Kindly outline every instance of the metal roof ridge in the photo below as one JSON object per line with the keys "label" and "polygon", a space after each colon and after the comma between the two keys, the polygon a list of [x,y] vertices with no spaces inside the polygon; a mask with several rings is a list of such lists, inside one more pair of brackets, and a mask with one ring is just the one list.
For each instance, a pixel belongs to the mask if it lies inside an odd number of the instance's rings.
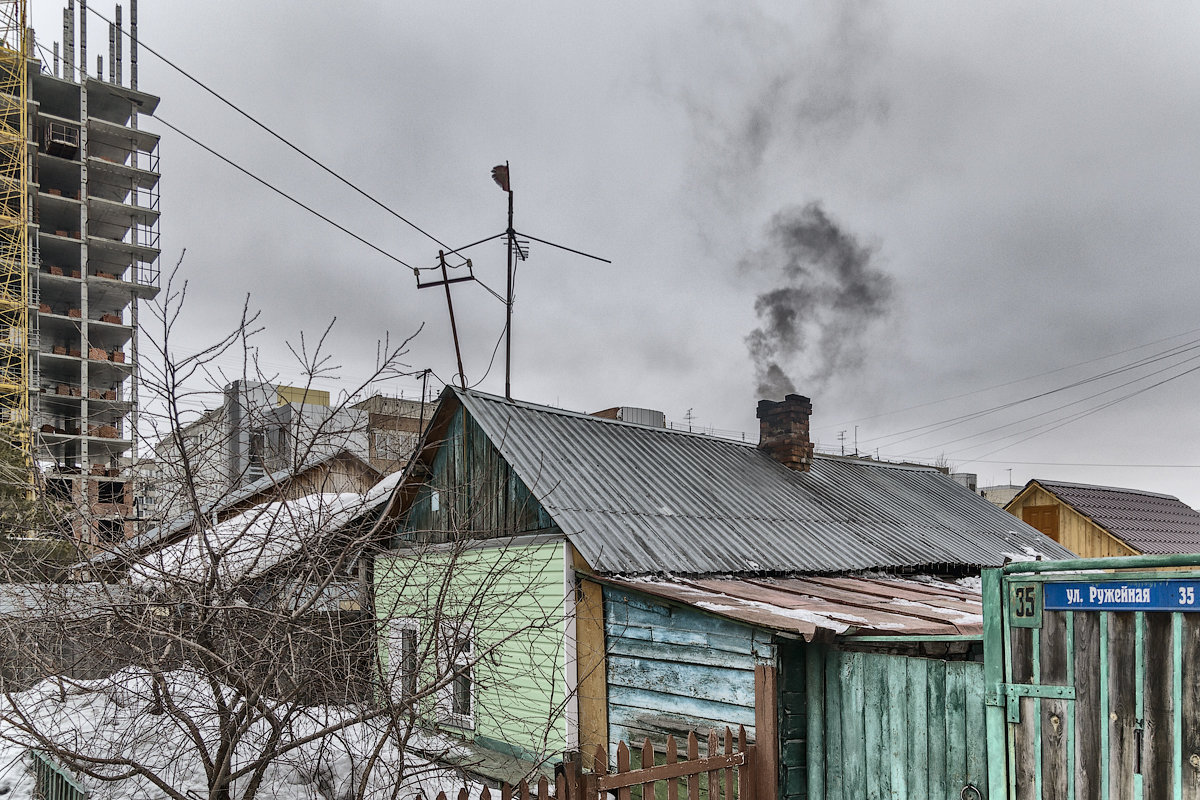
{"label": "metal roof ridge", "polygon": [[1117,492],[1174,500],[1182,502],[1177,496],[1137,489],[1102,485],[1078,483],[1074,482],[1034,478],[1030,480],[1042,485],[1061,486],[1084,489]]}
{"label": "metal roof ridge", "polygon": [[[729,438],[693,431],[685,431],[668,427],[662,427],[596,416],[590,413],[507,398],[474,389],[466,389],[450,386],[451,391],[461,396],[472,397],[530,411],[547,413],[604,424],[614,425],[687,437],[694,437],[709,441],[757,449],[757,442]],[[904,462],[891,462],[873,459],[868,456],[844,455],[816,452],[813,458],[823,460],[858,464],[869,466],[917,472],[941,472],[935,467]]]}
{"label": "metal roof ridge", "polygon": [[450,387],[457,395],[468,397],[472,397],[530,411],[547,413],[605,424],[689,437],[694,437],[719,443],[756,448],[758,443],[715,436],[701,432],[687,431],[595,416],[594,414],[518,400],[507,399],[500,396],[472,389],[464,389],[457,387]]}

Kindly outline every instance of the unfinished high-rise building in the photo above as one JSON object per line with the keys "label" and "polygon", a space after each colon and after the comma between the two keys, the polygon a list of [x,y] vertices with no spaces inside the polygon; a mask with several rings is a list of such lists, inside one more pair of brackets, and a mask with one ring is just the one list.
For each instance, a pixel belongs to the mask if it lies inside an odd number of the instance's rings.
{"label": "unfinished high-rise building", "polygon": [[74,533],[87,542],[118,541],[130,530],[132,487],[127,486],[127,468],[136,451],[138,360],[138,302],[158,293],[158,135],[138,129],[139,116],[152,114],[159,99],[137,89],[137,0],[131,3],[128,33],[118,5],[108,23],[108,55],[96,55],[94,74],[88,71],[87,0],[68,0],[63,13],[62,45],[47,53],[35,41],[22,1],[0,3],[7,31],[0,47],[0,116],[0,191],[5,217],[0,220],[0,267],[3,271],[0,322],[6,330],[0,408],[17,441],[43,473],[48,493],[79,508]]}

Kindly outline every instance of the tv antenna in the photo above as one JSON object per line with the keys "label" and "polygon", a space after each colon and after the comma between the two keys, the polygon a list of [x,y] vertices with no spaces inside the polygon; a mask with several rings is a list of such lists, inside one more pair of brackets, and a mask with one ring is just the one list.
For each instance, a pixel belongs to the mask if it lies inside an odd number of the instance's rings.
{"label": "tv antenna", "polygon": [[[514,225],[514,194],[511,183],[508,161],[491,169],[492,178],[507,195],[507,226],[504,231],[450,251],[439,250],[437,266],[414,269],[418,289],[437,287],[444,287],[456,355],[460,387],[466,389],[466,382],[451,295],[450,284],[475,280],[488,288],[475,277],[471,259],[464,258],[460,264],[447,265],[447,256],[461,256],[462,251],[504,237],[507,252],[506,293],[502,300],[506,306],[505,329],[505,398],[511,400],[511,371],[514,259],[525,261],[529,259],[529,242],[532,241],[611,265],[611,260],[517,231]],[[421,269],[441,271],[441,280],[421,282]],[[467,269],[467,275],[450,278],[448,269]]]}

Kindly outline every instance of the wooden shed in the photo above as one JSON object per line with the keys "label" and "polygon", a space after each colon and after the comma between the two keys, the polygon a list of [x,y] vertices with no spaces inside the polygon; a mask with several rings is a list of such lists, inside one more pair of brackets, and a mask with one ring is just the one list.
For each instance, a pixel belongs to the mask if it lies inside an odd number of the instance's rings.
{"label": "wooden shed", "polygon": [[1200,514],[1174,496],[1132,489],[1033,479],[1005,506],[1006,510],[1076,554],[1085,558],[1145,555],[1200,553]]}

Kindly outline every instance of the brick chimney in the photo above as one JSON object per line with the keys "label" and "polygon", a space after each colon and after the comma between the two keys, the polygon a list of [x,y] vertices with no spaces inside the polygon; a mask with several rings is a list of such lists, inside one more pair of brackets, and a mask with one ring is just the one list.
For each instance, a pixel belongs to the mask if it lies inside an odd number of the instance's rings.
{"label": "brick chimney", "polygon": [[760,421],[760,441],[757,447],[788,468],[804,472],[808,471],[812,461],[814,449],[810,439],[809,421],[812,410],[810,398],[794,394],[788,394],[783,401],[760,400],[757,407],[757,416]]}

